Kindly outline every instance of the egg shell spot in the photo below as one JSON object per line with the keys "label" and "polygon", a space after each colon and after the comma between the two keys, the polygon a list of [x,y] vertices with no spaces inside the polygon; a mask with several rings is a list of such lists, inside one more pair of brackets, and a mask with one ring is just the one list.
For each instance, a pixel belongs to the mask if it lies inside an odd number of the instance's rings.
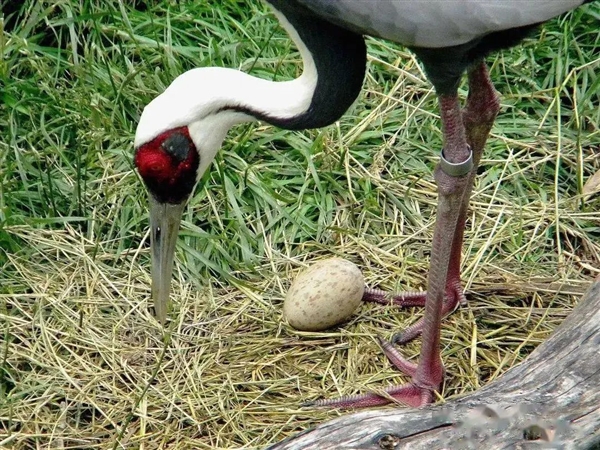
{"label": "egg shell spot", "polygon": [[305,331],[321,331],[332,327],[349,319],[360,304],[364,291],[364,279],[359,268],[351,262],[341,258],[332,258],[319,261],[300,273],[290,287],[284,300],[283,315],[294,328]]}

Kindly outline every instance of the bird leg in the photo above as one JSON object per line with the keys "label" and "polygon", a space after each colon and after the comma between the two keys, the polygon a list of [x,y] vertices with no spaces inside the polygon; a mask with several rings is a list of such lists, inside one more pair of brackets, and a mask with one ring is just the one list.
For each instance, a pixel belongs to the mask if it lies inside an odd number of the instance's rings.
{"label": "bird leg", "polygon": [[[455,308],[464,297],[460,283],[460,258],[468,206],[474,180],[487,138],[499,109],[499,100],[484,63],[480,62],[468,71],[469,91],[466,107],[461,111],[457,96],[439,96],[445,144],[441,162],[436,169],[435,175],[439,196],[427,291],[423,293],[413,293],[392,297],[392,301],[402,306],[416,306],[424,304],[425,310],[424,317],[401,335],[400,341],[406,342],[422,333],[423,339],[418,365],[408,361],[391,344],[379,338],[379,342],[385,355],[396,368],[412,378],[411,383],[389,388],[380,393],[372,393],[313,402],[309,405],[349,408],[377,406],[395,402],[411,406],[421,406],[433,402],[433,394],[442,384],[444,373],[440,352],[440,330],[442,317]],[[365,300],[388,304],[389,300],[383,291],[367,290]],[[472,158],[472,165],[465,164]]]}
{"label": "bird leg", "polygon": [[[486,143],[490,132],[500,108],[499,95],[495,89],[489,75],[487,65],[482,61],[470,67],[468,73],[469,91],[466,106],[463,112],[463,123],[465,128],[467,140],[473,152],[473,161],[474,167],[471,176],[474,179]],[[468,197],[466,204],[468,207]]]}
{"label": "bird leg", "polygon": [[318,401],[311,404],[318,406],[351,407],[366,407],[384,404],[394,401],[412,406],[420,406],[433,402],[433,392],[440,388],[444,375],[444,370],[440,354],[440,330],[444,306],[444,300],[456,231],[464,223],[459,223],[461,207],[465,195],[469,190],[468,183],[473,180],[470,174],[472,167],[472,152],[468,145],[457,94],[439,96],[444,138],[444,148],[441,161],[435,171],[435,178],[439,193],[436,222],[434,232],[422,330],[422,343],[419,362],[416,366],[412,363],[405,360],[390,344],[382,343],[384,352],[395,366],[412,377],[412,383],[384,390],[384,396],[374,393],[331,400]]}
{"label": "bird leg", "polygon": [[[493,86],[485,62],[479,62],[471,67],[468,72],[469,92],[466,105],[462,112],[462,118],[467,141],[472,151],[473,165],[460,208],[457,227],[453,239],[443,308],[442,311],[443,317],[457,309],[459,304],[465,304],[466,300],[460,281],[460,272],[461,254],[466,218],[474,181],[487,139],[499,110],[499,97]],[[391,304],[403,307],[418,306],[425,306],[426,292],[413,291],[390,295],[381,290],[366,288],[363,296],[363,300],[387,305]],[[422,318],[401,332],[394,335],[391,341],[397,344],[404,344],[418,337],[422,331],[424,322]]]}

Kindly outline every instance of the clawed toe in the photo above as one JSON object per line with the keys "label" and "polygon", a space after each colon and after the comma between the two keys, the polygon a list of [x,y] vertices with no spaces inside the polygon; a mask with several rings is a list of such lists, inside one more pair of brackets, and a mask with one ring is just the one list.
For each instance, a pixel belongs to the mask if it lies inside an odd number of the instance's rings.
{"label": "clawed toe", "polygon": [[417,364],[410,362],[403,357],[393,345],[393,344],[385,340],[378,336],[377,338],[380,345],[384,353],[388,359],[392,364],[396,368],[406,375],[412,377],[415,375]]}
{"label": "clawed toe", "polygon": [[386,389],[378,393],[374,392],[360,395],[346,396],[335,399],[326,399],[307,402],[301,405],[304,407],[317,407],[340,408],[344,409],[372,407],[386,405],[392,403],[396,403],[402,406],[411,407],[421,407],[433,402],[433,392],[425,388],[419,387],[411,383],[395,386]]}

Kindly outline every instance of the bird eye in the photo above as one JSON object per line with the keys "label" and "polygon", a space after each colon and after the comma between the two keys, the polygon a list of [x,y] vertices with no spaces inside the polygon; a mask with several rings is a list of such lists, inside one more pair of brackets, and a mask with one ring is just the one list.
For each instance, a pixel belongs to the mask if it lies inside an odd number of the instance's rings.
{"label": "bird eye", "polygon": [[188,157],[190,148],[190,141],[189,137],[179,132],[174,132],[164,140],[161,146],[163,150],[170,154],[172,156],[178,161],[181,162],[185,161]]}

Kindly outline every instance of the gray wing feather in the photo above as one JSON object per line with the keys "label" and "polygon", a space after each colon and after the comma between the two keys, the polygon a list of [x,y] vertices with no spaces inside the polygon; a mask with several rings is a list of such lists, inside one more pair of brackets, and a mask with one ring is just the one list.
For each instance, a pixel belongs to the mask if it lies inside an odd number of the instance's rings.
{"label": "gray wing feather", "polygon": [[362,34],[377,36],[410,46],[437,48],[463,44],[491,32],[543,22],[581,5],[584,0],[294,0],[306,6],[318,15]]}

